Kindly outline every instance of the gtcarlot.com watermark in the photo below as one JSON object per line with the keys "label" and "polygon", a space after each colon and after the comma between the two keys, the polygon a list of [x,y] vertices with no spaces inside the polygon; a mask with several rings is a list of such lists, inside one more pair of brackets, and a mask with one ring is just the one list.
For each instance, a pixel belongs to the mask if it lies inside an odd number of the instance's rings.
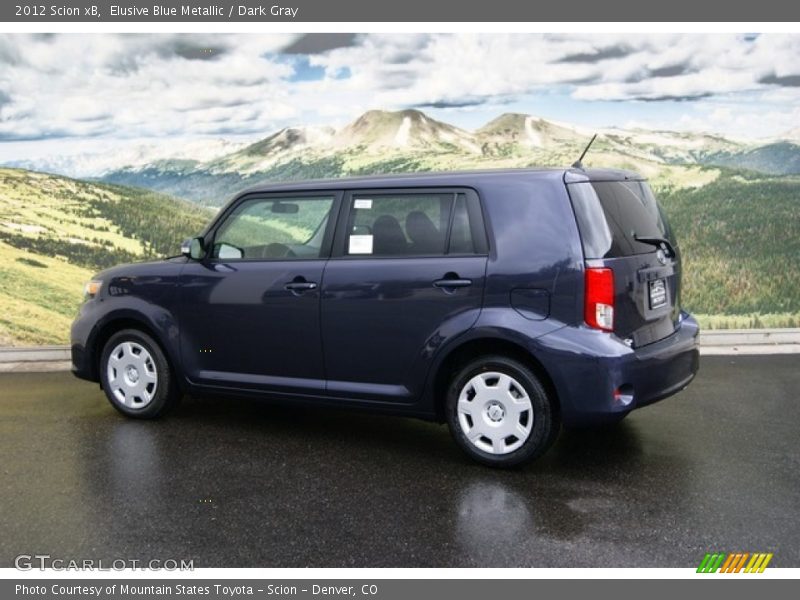
{"label": "gtcarlot.com watermark", "polygon": [[68,571],[121,571],[130,570],[153,571],[194,571],[194,566],[193,560],[179,559],[155,559],[147,560],[116,558],[112,559],[72,559],[56,558],[46,554],[22,554],[15,557],[14,564],[15,568],[22,571],[41,570]]}

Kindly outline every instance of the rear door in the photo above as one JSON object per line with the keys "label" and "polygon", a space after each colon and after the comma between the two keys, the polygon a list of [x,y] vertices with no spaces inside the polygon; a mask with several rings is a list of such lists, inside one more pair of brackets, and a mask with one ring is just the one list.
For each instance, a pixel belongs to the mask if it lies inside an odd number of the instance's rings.
{"label": "rear door", "polygon": [[322,299],[322,332],[329,396],[396,402],[411,402],[419,391],[425,375],[424,366],[432,353],[452,336],[469,328],[476,320],[481,307],[487,258],[487,244],[477,196],[474,191],[454,189],[412,190],[355,190],[345,195],[342,216],[337,230],[333,256],[326,266]]}
{"label": "rear door", "polygon": [[664,338],[674,332],[680,312],[680,282],[681,266],[679,248],[662,210],[645,181],[595,181],[568,184],[582,240],[587,266],[612,268],[614,275],[615,289],[614,332],[624,339],[630,340],[633,347],[640,347]]}

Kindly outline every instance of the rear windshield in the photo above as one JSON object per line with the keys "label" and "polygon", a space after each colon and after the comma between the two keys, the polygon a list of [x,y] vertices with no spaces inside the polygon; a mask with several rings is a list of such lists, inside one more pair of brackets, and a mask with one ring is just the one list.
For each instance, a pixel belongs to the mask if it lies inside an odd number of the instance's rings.
{"label": "rear windshield", "polygon": [[614,258],[654,252],[656,248],[652,245],[636,241],[635,237],[663,237],[674,243],[669,226],[663,213],[647,183],[642,181],[615,181],[611,182],[584,182],[567,185],[574,208],[586,258]]}

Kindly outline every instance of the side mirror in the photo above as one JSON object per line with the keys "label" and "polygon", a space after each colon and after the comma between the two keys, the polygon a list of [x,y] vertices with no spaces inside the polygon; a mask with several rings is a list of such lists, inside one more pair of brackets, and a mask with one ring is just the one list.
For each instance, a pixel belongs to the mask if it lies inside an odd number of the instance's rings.
{"label": "side mirror", "polygon": [[196,237],[186,240],[181,246],[181,254],[193,260],[199,260],[205,257],[204,239],[200,237]]}

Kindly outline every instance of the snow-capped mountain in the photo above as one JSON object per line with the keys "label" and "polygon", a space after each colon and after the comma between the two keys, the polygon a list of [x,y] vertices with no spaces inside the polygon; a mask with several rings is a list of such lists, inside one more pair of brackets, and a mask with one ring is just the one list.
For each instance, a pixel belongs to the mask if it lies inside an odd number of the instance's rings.
{"label": "snow-capped mountain", "polygon": [[584,162],[589,166],[630,168],[665,184],[700,185],[710,177],[700,171],[716,166],[754,170],[772,174],[800,173],[800,130],[789,131],[780,141],[747,142],[710,134],[685,132],[611,128],[595,130],[518,113],[504,113],[472,132],[432,118],[419,110],[385,111],[371,110],[341,128],[310,126],[287,127],[251,143],[204,139],[189,142],[135,145],[100,155],[61,156],[13,165],[81,177],[99,177],[106,181],[154,189],[201,202],[218,205],[239,190],[263,180],[300,179],[388,172],[504,167],[567,166],[576,159],[594,133],[600,134]]}
{"label": "snow-capped mountain", "polygon": [[333,141],[334,147],[341,148],[362,147],[370,149],[392,149],[407,151],[412,149],[426,151],[457,151],[469,153],[480,153],[480,148],[475,139],[474,135],[462,129],[434,119],[417,110],[406,110],[394,112],[372,110],[364,114],[338,132]]}
{"label": "snow-capped mountain", "polygon": [[565,126],[530,115],[515,113],[505,113],[494,119],[476,131],[476,135],[481,142],[484,153],[490,153],[495,150],[512,145],[527,149],[552,147],[561,144],[587,143],[592,133],[583,132],[574,127]]}

